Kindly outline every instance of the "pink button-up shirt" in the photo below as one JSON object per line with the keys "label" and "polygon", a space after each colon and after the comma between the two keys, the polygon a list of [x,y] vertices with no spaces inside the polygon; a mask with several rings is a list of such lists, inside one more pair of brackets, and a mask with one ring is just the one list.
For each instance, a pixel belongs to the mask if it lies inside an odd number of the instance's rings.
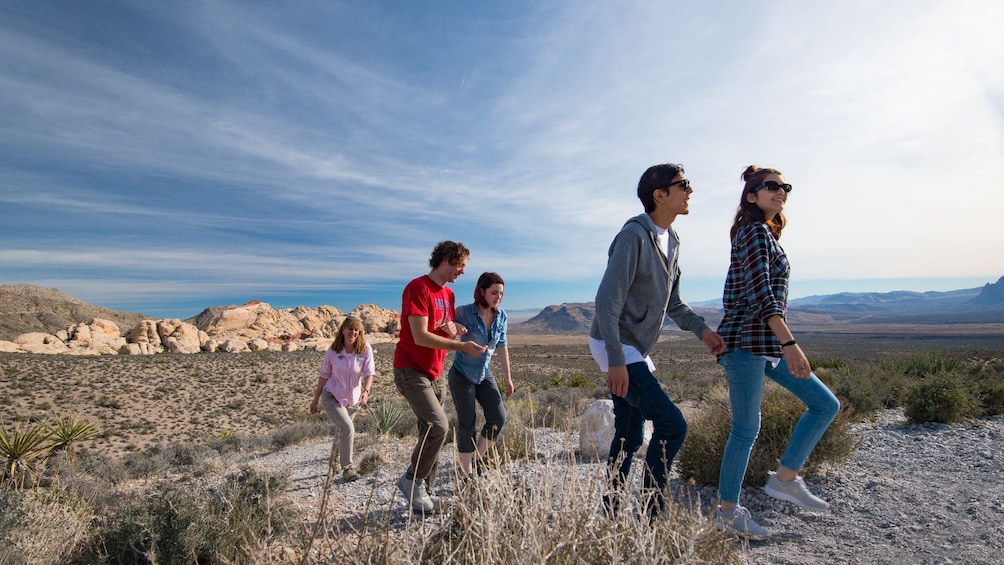
{"label": "pink button-up shirt", "polygon": [[328,348],[325,353],[319,372],[319,377],[327,380],[323,389],[329,391],[342,407],[353,406],[359,403],[361,395],[361,384],[364,378],[375,374],[374,360],[371,346],[367,344],[363,353],[359,354],[344,352],[336,352]]}

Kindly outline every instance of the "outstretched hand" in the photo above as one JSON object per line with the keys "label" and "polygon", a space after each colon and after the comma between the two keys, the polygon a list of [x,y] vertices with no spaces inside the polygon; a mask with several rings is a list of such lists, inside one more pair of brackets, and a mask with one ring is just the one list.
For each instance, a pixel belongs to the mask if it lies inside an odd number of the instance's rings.
{"label": "outstretched hand", "polygon": [[487,346],[480,345],[473,341],[467,341],[459,343],[459,350],[469,355],[474,356],[479,356],[487,350]]}

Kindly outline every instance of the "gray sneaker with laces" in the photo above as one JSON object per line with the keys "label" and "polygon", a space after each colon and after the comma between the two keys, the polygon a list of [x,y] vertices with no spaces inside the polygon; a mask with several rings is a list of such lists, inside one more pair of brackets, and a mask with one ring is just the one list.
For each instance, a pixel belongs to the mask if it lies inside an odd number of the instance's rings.
{"label": "gray sneaker with laces", "polygon": [[409,479],[405,473],[398,482],[398,487],[414,511],[419,512],[430,513],[434,511],[434,505],[426,490],[423,479]]}
{"label": "gray sneaker with laces", "polygon": [[748,509],[739,504],[727,512],[723,512],[720,506],[717,508],[715,518],[716,525],[719,530],[731,531],[739,536],[749,540],[763,540],[768,538],[770,533],[753,520]]}
{"label": "gray sneaker with laces", "polygon": [[764,488],[765,492],[774,498],[792,503],[805,509],[813,511],[825,511],[830,508],[830,504],[809,492],[805,483],[802,477],[798,476],[793,480],[788,482],[784,482],[778,479],[776,473],[771,473],[768,481]]}

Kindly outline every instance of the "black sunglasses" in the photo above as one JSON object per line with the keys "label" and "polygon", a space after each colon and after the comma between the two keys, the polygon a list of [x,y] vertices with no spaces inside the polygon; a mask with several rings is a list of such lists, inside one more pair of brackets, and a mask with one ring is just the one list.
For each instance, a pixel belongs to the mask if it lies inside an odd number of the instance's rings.
{"label": "black sunglasses", "polygon": [[787,183],[779,183],[775,181],[765,181],[750,190],[750,193],[754,193],[762,189],[766,189],[771,192],[776,192],[782,189],[787,194],[792,191],[792,185]]}
{"label": "black sunglasses", "polygon": [[664,190],[668,192],[671,187],[675,185],[680,185],[683,190],[686,191],[691,189],[691,184],[688,178],[683,180],[675,181],[670,183],[666,186]]}

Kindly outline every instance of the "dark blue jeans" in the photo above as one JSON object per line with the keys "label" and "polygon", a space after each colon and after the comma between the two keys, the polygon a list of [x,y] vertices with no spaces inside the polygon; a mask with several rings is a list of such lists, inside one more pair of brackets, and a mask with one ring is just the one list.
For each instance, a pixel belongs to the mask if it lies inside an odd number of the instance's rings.
{"label": "dark blue jeans", "polygon": [[672,463],[684,440],[687,429],[687,424],[681,412],[664,391],[644,361],[627,365],[629,380],[628,392],[625,399],[612,394],[614,416],[615,435],[611,445],[608,463],[612,472],[616,469],[615,482],[622,485],[629,474],[634,453],[639,450],[643,442],[643,428],[645,420],[653,421],[653,434],[648,447],[645,460],[644,488],[651,491],[660,511],[664,506],[663,493]]}

